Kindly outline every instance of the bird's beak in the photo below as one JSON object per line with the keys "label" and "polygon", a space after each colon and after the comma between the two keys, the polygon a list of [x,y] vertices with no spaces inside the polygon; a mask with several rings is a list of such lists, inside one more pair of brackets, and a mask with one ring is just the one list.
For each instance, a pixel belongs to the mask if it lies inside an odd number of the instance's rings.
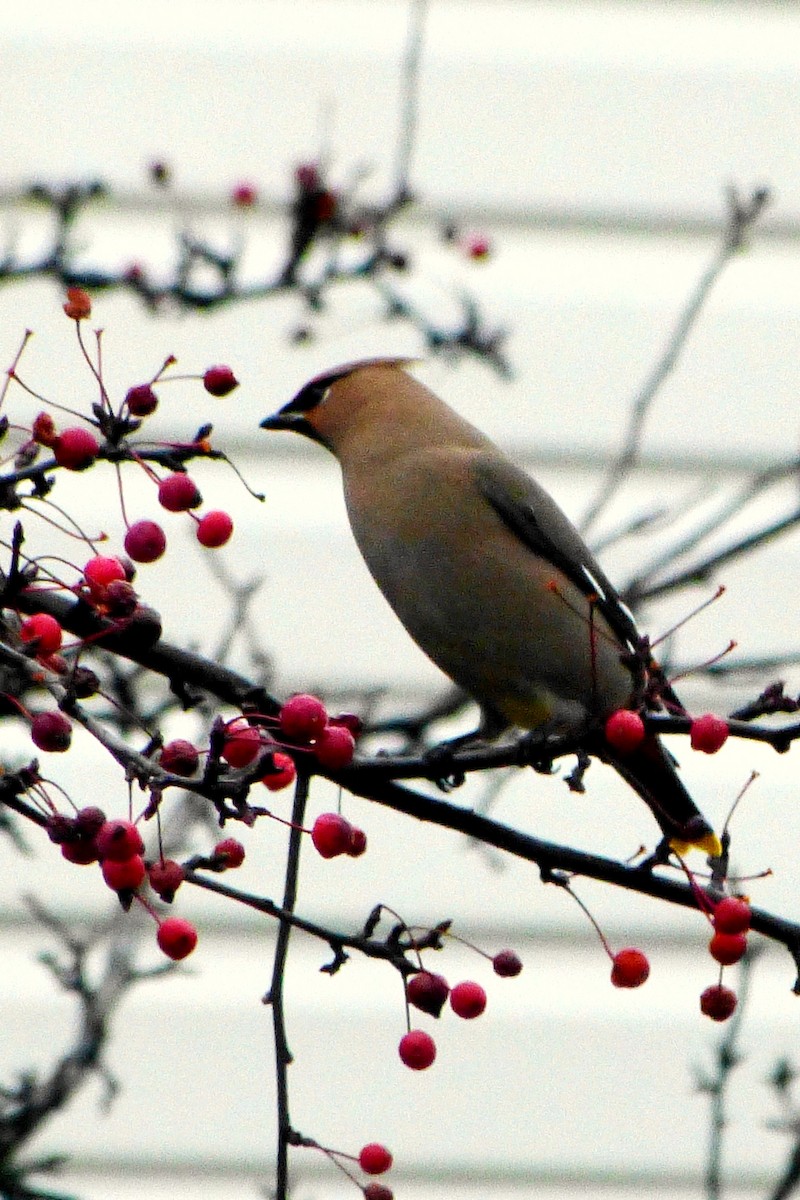
{"label": "bird's beak", "polygon": [[260,428],[271,430],[298,430],[298,426],[303,422],[302,414],[279,411],[278,412],[265,418],[260,424]]}

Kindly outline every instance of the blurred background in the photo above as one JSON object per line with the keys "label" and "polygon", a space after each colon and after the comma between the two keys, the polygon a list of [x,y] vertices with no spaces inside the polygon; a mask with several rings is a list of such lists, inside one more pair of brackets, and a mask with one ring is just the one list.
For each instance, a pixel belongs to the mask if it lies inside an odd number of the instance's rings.
{"label": "blurred background", "polygon": [[[186,373],[229,362],[242,386],[223,401],[188,383],[167,386],[151,428],[166,439],[189,438],[205,419],[263,504],[218,464],[195,471],[208,504],[233,513],[236,537],[212,564],[179,517],[167,524],[171,552],[138,577],[170,640],[214,655],[231,605],[219,578],[261,583],[250,610],[258,639],[234,642],[231,661],[245,668],[258,650],[275,693],[316,690],[335,707],[352,707],[378,691],[385,711],[412,711],[444,692],[447,683],[409,640],[372,584],[349,536],[335,463],[320,448],[257,427],[312,375],[341,362],[380,354],[420,357],[415,373],[535,474],[577,522],[588,512],[624,439],[633,401],[654,369],[702,276],[719,254],[728,215],[726,189],[772,188],[773,200],[721,276],[649,413],[638,466],[592,533],[608,572],[622,586],[688,524],[655,519],[639,537],[613,538],[639,516],[688,508],[707,514],[798,452],[800,144],[800,12],[795,4],[501,0],[183,0],[64,4],[34,0],[0,10],[1,239],[19,259],[34,259],[51,234],[51,210],[18,199],[24,188],[103,180],[109,195],[87,206],[72,233],[80,265],[116,273],[136,265],[154,280],[173,276],[181,234],[240,256],[240,281],[267,279],[285,263],[296,166],[321,163],[331,188],[383,205],[406,167],[414,200],[391,225],[391,249],[408,261],[387,280],[332,287],[318,313],[295,291],[196,313],[165,304],[155,316],[126,288],[96,293],[91,324],[103,325],[105,381],[119,399],[173,353]],[[404,1016],[398,978],[375,963],[352,962],[334,978],[319,974],[326,947],[296,937],[289,980],[292,1114],[302,1132],[355,1154],[365,1141],[385,1141],[395,1154],[392,1188],[404,1200],[548,1197],[702,1197],[711,1101],[699,1082],[712,1076],[721,1030],[699,1017],[698,993],[715,979],[701,918],[584,881],[575,885],[615,945],[642,944],[653,970],[645,989],[623,994],[608,986],[608,961],[579,909],[532,870],[447,833],[345,797],[345,810],[369,832],[370,852],[358,861],[303,860],[300,912],[354,930],[379,900],[420,924],[452,917],[460,935],[491,952],[513,944],[526,964],[518,980],[495,979],[486,961],[453,944],[431,964],[452,979],[478,977],[490,990],[487,1015],[470,1025],[442,1017],[436,1067],[417,1076],[396,1060]],[[181,894],[181,911],[199,925],[202,943],[181,976],[142,985],[123,1001],[106,1058],[121,1091],[106,1114],[96,1080],[30,1150],[73,1156],[53,1190],[113,1200],[185,1189],[201,1199],[269,1194],[275,1123],[269,1015],[260,1002],[269,981],[274,929],[212,896]],[[34,957],[47,938],[22,901],[29,892],[75,920],[102,922],[113,909],[99,882],[36,844],[26,859],[4,845],[0,889],[0,1046],[1,1079],[52,1061],[69,1039],[75,1011]],[[669,642],[675,669],[705,662],[735,638],[740,660],[787,659],[731,681],[690,676],[680,690],[690,710],[727,712],[779,676],[796,695],[800,540],[791,533],[719,572],[727,594]],[[800,1053],[791,960],[771,949],[757,961],[731,1088],[725,1162],[730,1196],[769,1196],[791,1142],[769,1125],[784,1114],[767,1080],[780,1058]],[[737,869],[775,874],[751,886],[755,903],[800,919],[793,860],[798,831],[794,758],[745,742],[703,762],[676,743],[687,783],[718,828],[752,770],[761,773],[735,818]],[[473,780],[453,798],[556,841],[624,858],[657,835],[648,812],[612,775],[594,765],[583,797],[531,772],[513,773],[495,798],[485,780]],[[84,409],[94,395],[55,281],[38,276],[0,286],[0,361],[10,364],[26,327],[35,331],[20,372],[40,393]],[[59,780],[81,801],[122,813],[127,797],[118,768],[91,743],[59,762]],[[484,330],[502,332],[508,379],[485,356],[433,354],[426,330],[458,330],[468,297],[477,301]],[[61,496],[82,524],[120,537],[111,476],[98,471],[69,480]],[[260,825],[245,838],[248,858],[236,883],[274,897],[281,886],[283,834]],[[797,507],[796,476],[745,508],[710,548]],[[298,1199],[357,1195],[319,1154],[295,1154]],[[655,638],[712,593],[717,579],[645,608],[641,622]],[[154,490],[130,471],[125,502],[136,516],[158,517]],[[2,730],[3,753],[21,754],[22,730]],[[336,793],[318,783],[312,808],[329,809]],[[409,106],[409,43],[420,64]],[[170,186],[153,184],[153,163],[169,166]],[[241,186],[253,188],[254,204],[231,203]],[[168,732],[192,737],[189,717]]]}

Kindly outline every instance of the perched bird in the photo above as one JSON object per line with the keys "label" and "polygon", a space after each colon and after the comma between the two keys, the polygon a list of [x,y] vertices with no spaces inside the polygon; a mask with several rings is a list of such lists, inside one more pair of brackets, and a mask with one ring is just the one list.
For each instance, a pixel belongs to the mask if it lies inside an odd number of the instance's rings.
{"label": "perched bird", "polygon": [[[577,531],[547,493],[485,436],[405,371],[409,359],[387,358],[347,364],[312,379],[285,407],[261,423],[265,429],[296,431],[322,444],[339,459],[351,529],[374,580],[422,651],[480,704],[484,737],[512,728],[561,732],[596,731],[613,711],[642,701],[650,675],[657,673],[631,616]],[[619,755],[600,736],[593,744],[650,807],[666,838],[677,848],[693,845],[719,855],[720,843],[678,777],[671,758],[656,736],[649,734],[633,753]]]}

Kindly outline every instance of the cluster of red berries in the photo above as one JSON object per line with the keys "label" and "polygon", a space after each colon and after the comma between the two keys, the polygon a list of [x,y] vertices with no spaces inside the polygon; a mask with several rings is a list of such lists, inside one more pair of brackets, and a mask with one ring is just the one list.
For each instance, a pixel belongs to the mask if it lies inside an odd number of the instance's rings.
{"label": "cluster of red berries", "polygon": [[[439,1018],[447,1001],[454,1014],[464,1020],[471,1020],[480,1016],[486,1010],[487,996],[485,989],[476,981],[466,980],[450,986],[443,975],[421,969],[406,981],[406,999],[408,1004],[435,1018]],[[434,1040],[425,1030],[409,1029],[399,1042],[398,1051],[401,1061],[412,1070],[424,1070],[431,1066],[436,1057],[437,1049]],[[500,977],[509,978],[519,975],[523,964],[514,950],[506,949],[495,954],[491,959],[494,972]]]}
{"label": "cluster of red berries", "polygon": [[[732,965],[741,960],[747,949],[747,933],[750,927],[752,914],[750,904],[743,896],[726,896],[715,904],[710,918],[714,931],[709,943],[709,953],[720,965],[720,978],[723,967]],[[729,1018],[735,1010],[737,1002],[736,993],[719,983],[704,990],[700,999],[701,1012],[719,1023]]]}
{"label": "cluster of red berries", "polygon": [[[605,724],[605,736],[608,743],[622,755],[632,754],[643,742],[646,732],[643,719],[638,712],[627,709],[620,709],[610,715]],[[708,754],[714,754],[724,745],[729,735],[729,726],[725,720],[710,713],[692,719],[690,726],[690,743],[693,749]]]}

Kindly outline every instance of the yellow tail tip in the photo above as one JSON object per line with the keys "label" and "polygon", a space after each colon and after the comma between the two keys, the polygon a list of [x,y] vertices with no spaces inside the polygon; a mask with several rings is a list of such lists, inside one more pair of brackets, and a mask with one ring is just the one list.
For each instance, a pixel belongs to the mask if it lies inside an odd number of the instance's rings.
{"label": "yellow tail tip", "polygon": [[670,839],[670,846],[679,856],[684,857],[691,849],[698,849],[710,857],[720,857],[723,849],[719,838],[712,830],[691,841],[687,841],[676,838]]}

